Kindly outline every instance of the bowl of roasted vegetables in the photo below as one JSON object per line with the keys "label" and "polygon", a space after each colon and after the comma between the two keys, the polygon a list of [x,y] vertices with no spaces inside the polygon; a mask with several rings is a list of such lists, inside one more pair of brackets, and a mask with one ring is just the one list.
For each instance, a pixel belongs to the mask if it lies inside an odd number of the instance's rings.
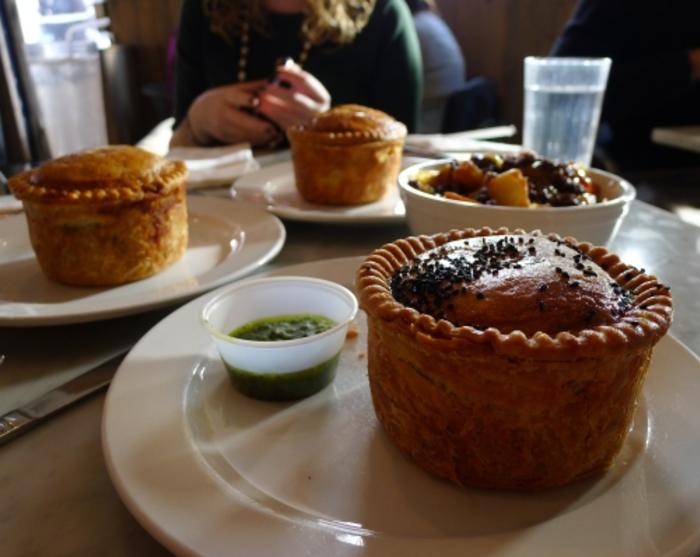
{"label": "bowl of roasted vegetables", "polygon": [[487,153],[475,153],[463,159],[447,159],[420,163],[406,168],[399,176],[399,183],[410,229],[416,234],[430,234],[468,227],[504,227],[552,232],[600,245],[607,245],[616,233],[636,193],[632,185],[618,176],[601,170],[585,168],[577,164],[552,161],[525,152],[520,154],[506,156]]}

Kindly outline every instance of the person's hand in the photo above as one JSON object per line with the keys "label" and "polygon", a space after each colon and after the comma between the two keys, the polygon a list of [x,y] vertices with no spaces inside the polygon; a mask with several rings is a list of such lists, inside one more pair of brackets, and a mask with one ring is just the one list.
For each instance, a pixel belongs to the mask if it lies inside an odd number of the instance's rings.
{"label": "person's hand", "polygon": [[317,114],[326,110],[330,107],[331,97],[324,85],[314,76],[293,63],[288,63],[277,68],[276,80],[266,85],[259,93],[257,110],[285,130],[292,125],[303,124],[307,122]]}
{"label": "person's hand", "polygon": [[254,81],[218,87],[206,91],[195,100],[189,110],[186,123],[190,126],[190,134],[195,143],[204,145],[214,142],[229,144],[241,142],[249,142],[254,146],[271,144],[281,140],[279,131],[274,125],[254,115],[253,111],[257,109],[259,102],[257,94],[265,85],[265,81]]}

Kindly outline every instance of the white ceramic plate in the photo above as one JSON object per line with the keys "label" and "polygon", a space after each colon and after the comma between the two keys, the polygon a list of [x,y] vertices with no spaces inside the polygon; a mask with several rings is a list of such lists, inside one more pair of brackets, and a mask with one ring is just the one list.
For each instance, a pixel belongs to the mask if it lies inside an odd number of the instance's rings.
{"label": "white ceramic plate", "polygon": [[282,249],[286,233],[281,222],[258,207],[222,199],[188,195],[189,224],[190,240],[185,256],[178,262],[161,273],[140,281],[116,287],[104,288],[89,288],[64,286],[47,279],[40,270],[30,243],[25,216],[21,214],[0,217],[0,326],[26,326],[64,324],[91,321],[145,311],[196,295],[246,274],[273,258]]}
{"label": "white ceramic plate", "polygon": [[401,222],[405,219],[405,209],[399,195],[398,186],[390,188],[383,198],[373,203],[348,207],[339,207],[319,205],[306,202],[298,193],[295,185],[292,161],[286,161],[265,167],[259,171],[244,175],[237,179],[231,189],[234,198],[249,201],[263,205],[272,213],[284,219],[307,222],[347,224],[373,224]]}
{"label": "white ceramic plate", "polygon": [[[530,494],[461,489],[430,477],[400,455],[382,432],[373,414],[367,381],[364,313],[358,320],[360,336],[347,342],[334,385],[299,403],[278,404],[253,401],[238,394],[230,384],[209,337],[198,322],[198,312],[210,295],[197,299],[167,317],[138,343],[119,369],[108,394],[103,419],[103,446],[108,468],[115,487],[132,513],[160,542],[179,555],[244,555],[251,557],[441,555],[632,557],[696,555],[700,542],[700,361],[670,335],[659,343],[632,430],[614,469],[602,478],[561,489]],[[350,286],[361,257],[325,261],[282,269],[276,273],[317,276]]]}

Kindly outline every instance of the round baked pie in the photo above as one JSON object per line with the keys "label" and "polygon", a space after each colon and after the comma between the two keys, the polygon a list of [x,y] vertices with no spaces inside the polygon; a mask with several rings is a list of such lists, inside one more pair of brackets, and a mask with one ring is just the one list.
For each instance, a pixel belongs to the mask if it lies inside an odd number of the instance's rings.
{"label": "round baked pie", "polygon": [[32,245],[41,268],[48,277],[64,284],[90,286],[115,285],[142,279],[159,272],[182,257],[187,245],[188,231],[185,189],[186,169],[183,162],[166,160],[139,148],[130,146],[110,146],[61,157],[9,179],[9,188],[23,203]]}
{"label": "round baked pie", "polygon": [[287,132],[292,152],[296,186],[301,196],[308,202],[329,205],[354,205],[374,202],[381,198],[390,187],[395,187],[400,168],[403,145],[407,132],[406,126],[383,112],[360,105],[348,104],[337,106],[314,117],[309,124],[291,127]]}
{"label": "round baked pie", "polygon": [[566,238],[502,229],[467,230],[398,240],[373,252],[358,269],[356,280],[360,302],[368,317],[368,363],[370,387],[376,415],[391,440],[425,470],[461,485],[495,488],[527,489],[559,486],[602,472],[610,466],[626,437],[655,343],[667,332],[673,312],[669,289],[643,270],[626,265],[606,249]]}

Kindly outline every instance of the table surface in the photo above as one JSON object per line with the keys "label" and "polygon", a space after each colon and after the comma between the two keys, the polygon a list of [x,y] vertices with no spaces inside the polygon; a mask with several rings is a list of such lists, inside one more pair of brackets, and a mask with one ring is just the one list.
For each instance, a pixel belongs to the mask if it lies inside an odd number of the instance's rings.
{"label": "table surface", "polygon": [[[67,410],[25,435],[0,448],[0,554],[16,556],[93,556],[157,556],[170,554],[140,526],[121,502],[108,477],[101,450],[100,425],[105,394],[99,394]],[[696,353],[700,353],[700,330],[696,317],[700,312],[700,228],[685,223],[671,213],[636,200],[611,248],[625,261],[646,269],[671,286],[674,297],[675,317],[671,332]],[[32,360],[35,370],[37,337],[50,344],[52,357],[71,360],[85,338],[102,340],[104,351],[114,350],[114,344],[104,340],[118,338],[120,343],[131,344],[173,309],[172,307],[139,315],[85,325],[63,326],[39,329],[0,328],[0,352],[12,352],[12,362]],[[364,255],[381,244],[410,234],[406,225],[378,226],[345,226],[287,222],[287,243],[278,257],[258,272],[293,264],[343,256]],[[3,411],[3,394],[20,387],[26,392],[42,388],[51,369],[29,374],[4,364],[0,369],[0,407]]]}

